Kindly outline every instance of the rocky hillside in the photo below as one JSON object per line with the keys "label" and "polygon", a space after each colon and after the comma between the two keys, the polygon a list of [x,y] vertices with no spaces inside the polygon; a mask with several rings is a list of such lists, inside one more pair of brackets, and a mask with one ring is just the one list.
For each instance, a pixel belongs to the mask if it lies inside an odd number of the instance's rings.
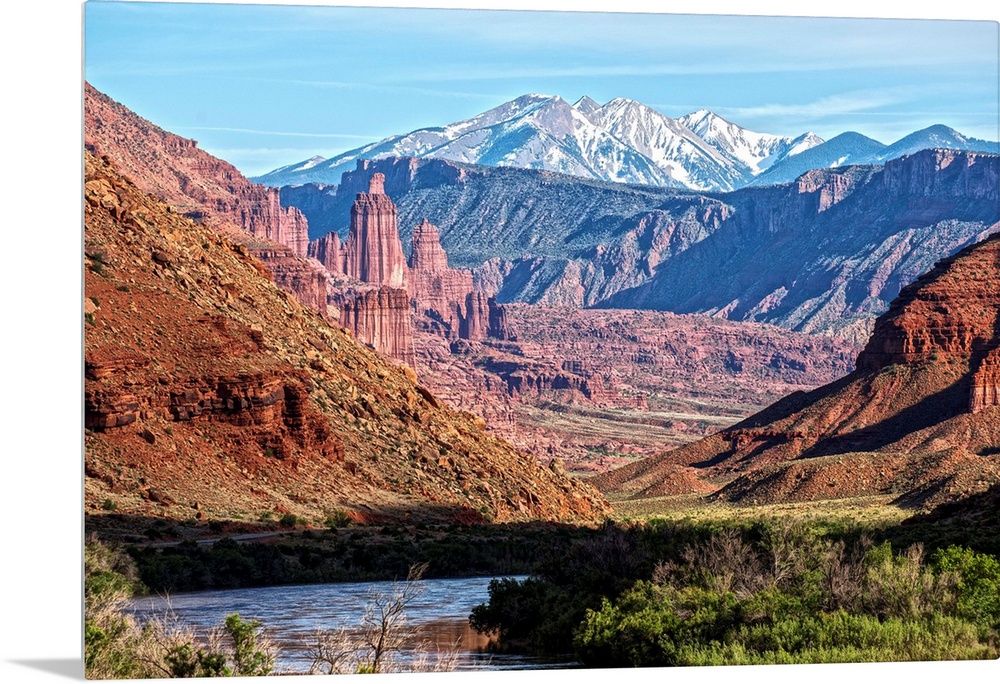
{"label": "rocky hillside", "polygon": [[711,195],[586,181],[547,172],[472,166],[438,160],[383,160],[359,163],[356,171],[344,174],[341,186],[282,187],[282,203],[300,208],[307,215],[315,238],[332,229],[345,233],[352,199],[377,171],[386,175],[385,190],[398,206],[403,246],[424,217],[439,227],[441,242],[454,265],[475,268],[478,285],[501,301],[566,306],[644,308],[773,323],[793,330],[841,333],[863,343],[873,321],[904,286],[939,260],[986,236],[1000,217],[997,195],[1000,156],[966,152],[926,151],[876,167],[853,167],[809,172],[792,184]]}
{"label": "rocky hillside", "polygon": [[142,524],[153,518],[252,522],[292,514],[313,524],[343,512],[359,522],[385,519],[520,520],[595,520],[607,510],[602,498],[587,486],[538,465],[537,461],[485,432],[482,420],[446,408],[404,368],[391,365],[275,286],[267,269],[247,249],[147,194],[117,172],[117,165],[87,153],[85,189],[85,501],[90,521],[113,512]]}
{"label": "rocky hillside", "polygon": [[479,340],[448,340],[416,331],[417,370],[423,383],[450,405],[481,415],[493,430],[543,462],[561,457],[567,470],[601,472],[670,445],[677,446],[705,436],[741,420],[790,392],[813,389],[849,373],[860,348],[833,337],[810,336],[766,325],[648,311],[589,310],[508,303],[499,308],[489,337]]}
{"label": "rocky hillside", "polygon": [[97,155],[106,155],[113,159],[121,172],[131,178],[139,187],[165,201],[188,217],[214,225],[227,224],[238,227],[255,236],[288,246],[298,256],[306,256],[309,230],[302,214],[294,208],[281,207],[277,190],[248,181],[235,167],[199,149],[196,142],[165,131],[85,83],[84,118],[85,146]]}
{"label": "rocky hillside", "polygon": [[837,330],[867,338],[870,320],[887,309],[900,290],[940,259],[996,231],[1000,215],[1000,156],[942,150],[927,150],[877,167],[853,167],[808,172],[791,185],[740,191],[725,198],[733,208],[730,218],[713,233],[660,268],[650,281],[630,291],[619,292],[602,305],[620,307],[639,307],[725,316],[737,320],[760,320],[807,332]]}
{"label": "rocky hillside", "polygon": [[84,140],[86,149],[99,156],[105,156],[142,190],[168,203],[186,217],[225,233],[266,263],[278,285],[318,313],[326,314],[326,274],[314,264],[305,260],[308,247],[308,228],[306,218],[297,209],[281,206],[278,191],[249,181],[232,165],[199,149],[196,141],[180,137],[162,129],[85,83],[84,92]]}
{"label": "rocky hillside", "polygon": [[858,359],[856,372],[813,392],[793,394],[741,423],[691,445],[632,464],[598,478],[597,485],[606,491],[636,496],[678,493],[678,483],[694,481],[723,499],[752,504],[872,495],[895,495],[901,503],[931,506],[983,492],[1000,481],[1000,406],[996,362],[1000,340],[1000,236],[995,235],[945,260],[904,290],[877,322],[871,339]]}

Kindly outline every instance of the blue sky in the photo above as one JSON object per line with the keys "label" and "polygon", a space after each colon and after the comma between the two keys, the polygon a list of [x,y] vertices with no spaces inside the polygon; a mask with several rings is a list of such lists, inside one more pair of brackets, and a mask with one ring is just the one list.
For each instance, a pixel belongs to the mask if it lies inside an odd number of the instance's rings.
{"label": "blue sky", "polygon": [[602,103],[617,96],[636,99],[674,117],[705,107],[751,130],[789,135],[812,131],[826,139],[850,129],[889,143],[929,124],[944,123],[967,135],[995,140],[999,137],[998,23],[991,21],[958,21],[407,9],[251,5],[90,2],[85,4],[85,76],[94,86],[167,130],[198,140],[201,147],[253,175],[318,154],[329,156],[393,134],[464,119],[528,92],[559,95],[571,102],[585,94]]}

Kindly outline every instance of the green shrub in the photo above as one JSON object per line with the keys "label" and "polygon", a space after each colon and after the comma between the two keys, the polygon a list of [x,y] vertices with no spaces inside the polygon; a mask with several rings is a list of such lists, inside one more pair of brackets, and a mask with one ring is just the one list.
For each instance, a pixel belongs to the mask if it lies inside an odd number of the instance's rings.
{"label": "green shrub", "polygon": [[1000,631],[1000,562],[996,557],[955,546],[950,546],[933,554],[931,561],[936,570],[941,573],[953,573],[956,577],[956,615],[975,623],[984,633],[991,631],[995,633]]}
{"label": "green shrub", "polygon": [[352,521],[351,517],[345,512],[341,510],[336,510],[326,515],[325,524],[328,528],[333,529],[348,526]]}
{"label": "green shrub", "polygon": [[232,640],[232,673],[237,676],[266,676],[272,672],[274,664],[274,657],[273,650],[263,641],[260,622],[256,620],[247,621],[242,619],[237,612],[226,617],[224,631]]}

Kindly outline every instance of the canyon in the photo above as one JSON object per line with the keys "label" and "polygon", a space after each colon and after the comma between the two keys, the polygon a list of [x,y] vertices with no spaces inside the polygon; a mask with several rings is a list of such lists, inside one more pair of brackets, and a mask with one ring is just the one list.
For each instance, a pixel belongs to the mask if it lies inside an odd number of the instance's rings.
{"label": "canyon", "polygon": [[281,187],[281,202],[306,214],[314,238],[347,225],[352,198],[373,173],[384,173],[386,190],[398,207],[401,239],[406,246],[424,217],[438,227],[443,247],[455,265],[473,270],[476,287],[498,301],[593,308],[652,309],[775,324],[792,330],[837,335],[863,345],[876,318],[903,287],[941,259],[987,236],[1000,218],[997,196],[1000,156],[955,150],[924,150],[879,166],[855,166],[810,171],[791,184],[725,193],[701,193],[590,181],[545,171],[471,165],[435,159],[364,159],[337,184]]}
{"label": "canyon", "polygon": [[639,497],[681,494],[677,482],[698,482],[701,491],[721,500],[751,504],[884,495],[905,506],[933,507],[996,490],[1000,475],[1000,406],[997,402],[996,352],[1000,343],[1000,235],[993,235],[941,262],[904,289],[878,321],[851,374],[809,393],[793,393],[751,417],[702,440],[598,476],[594,481],[604,492]]}
{"label": "canyon", "polygon": [[[958,322],[970,313],[920,309],[932,333],[897,316],[887,303],[935,260],[996,233],[998,158],[994,155],[929,149],[881,166],[809,171],[789,185],[712,194],[586,181],[548,172],[413,159],[360,160],[338,185],[267,189],[245,180],[234,168],[140,118],[86,86],[85,148],[104,166],[87,202],[133,232],[151,226],[123,200],[127,181],[161,201],[175,237],[179,220],[232,242],[234,252],[326,325],[397,364],[396,370],[417,386],[410,395],[441,409],[448,407],[549,473],[598,473],[596,483],[614,496],[664,496],[687,490],[743,502],[819,497],[817,486],[762,495],[755,488],[766,467],[779,468],[781,457],[749,457],[813,439],[842,409],[833,410],[808,429],[771,426],[765,419],[833,387],[854,387],[851,379],[945,353],[967,376],[945,395],[962,395],[964,413],[990,421],[997,405],[1000,356],[985,331]],[[316,399],[313,372],[327,367],[313,356],[333,349],[326,334],[298,335],[306,354],[277,375],[225,360],[265,351],[263,322],[240,332],[214,309],[191,317],[177,340],[201,328],[214,330],[191,348],[219,358],[220,367],[194,376],[151,375],[150,355],[111,340],[125,328],[119,320],[107,341],[87,350],[86,422],[106,458],[122,455],[104,433],[135,430],[148,446],[165,439],[144,421],[225,423],[248,428],[252,443],[269,457],[295,464],[316,454],[360,466],[324,415],[335,394]],[[159,280],[169,272],[192,302],[207,282],[217,283],[226,306],[259,306],[267,298],[220,272],[209,282],[174,249],[153,245],[145,262]],[[859,492],[908,491],[893,468],[914,462],[909,451]],[[490,518],[533,514],[513,500],[475,500]],[[370,392],[348,420],[362,425],[382,410]],[[88,299],[84,312],[96,322],[110,320],[103,294]],[[965,455],[987,448],[974,439],[947,457],[963,473]],[[900,436],[917,431],[905,410],[902,418],[886,420]],[[87,248],[88,265],[100,277],[106,252]],[[958,478],[952,490],[974,494],[981,482]],[[582,513],[595,516],[603,504],[590,493]],[[370,456],[406,441],[388,434]],[[703,444],[725,444],[733,453],[686,457],[712,450]],[[380,465],[376,488],[397,492]],[[544,516],[577,515],[562,502]],[[978,296],[985,312],[993,306],[988,287]],[[457,467],[443,445],[438,466]],[[149,396],[141,382],[168,390]],[[921,450],[918,468],[933,470]],[[420,476],[414,474],[405,485],[411,494]],[[871,401],[852,389],[856,405]],[[116,384],[131,373],[144,379]],[[412,417],[413,406],[392,415]],[[927,494],[933,504],[949,497]]]}
{"label": "canyon", "polygon": [[87,152],[84,192],[85,358],[85,502],[89,529],[104,529],[123,520],[134,535],[158,518],[248,526],[287,515],[313,526],[336,514],[360,522],[395,520],[494,521],[543,520],[594,521],[609,510],[601,497],[587,485],[548,468],[485,431],[481,418],[448,408],[416,380],[413,370],[390,363],[274,284],[268,267],[243,244],[183,215],[120,175],[116,164]]}

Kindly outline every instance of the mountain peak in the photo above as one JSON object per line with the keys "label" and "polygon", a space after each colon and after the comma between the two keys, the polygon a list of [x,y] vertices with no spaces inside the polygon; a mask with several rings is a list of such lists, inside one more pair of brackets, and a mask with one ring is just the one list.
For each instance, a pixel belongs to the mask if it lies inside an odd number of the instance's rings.
{"label": "mountain peak", "polygon": [[715,121],[723,121],[727,124],[730,123],[710,110],[706,109],[700,109],[677,119],[693,130],[699,125],[709,125]]}
{"label": "mountain peak", "polygon": [[848,145],[846,140],[803,158],[802,154],[824,144],[824,140],[811,132],[792,137],[758,132],[741,127],[705,107],[675,119],[642,102],[628,97],[615,97],[602,105],[586,94],[571,105],[560,96],[534,92],[523,94],[466,120],[392,136],[324,160],[319,157],[277,169],[251,180],[273,186],[309,183],[339,184],[342,173],[353,170],[358,159],[378,159],[391,157],[436,158],[471,164],[541,169],[597,180],[703,191],[729,191],[760,182],[789,182],[808,169],[863,163],[879,163],[929,147],[995,151],[996,145],[965,137],[944,126],[935,126],[916,133],[884,152],[890,156],[880,157],[882,144],[856,136],[857,145]]}
{"label": "mountain peak", "polygon": [[574,109],[577,109],[585,114],[589,114],[601,109],[601,105],[588,96],[584,95],[572,105]]}

